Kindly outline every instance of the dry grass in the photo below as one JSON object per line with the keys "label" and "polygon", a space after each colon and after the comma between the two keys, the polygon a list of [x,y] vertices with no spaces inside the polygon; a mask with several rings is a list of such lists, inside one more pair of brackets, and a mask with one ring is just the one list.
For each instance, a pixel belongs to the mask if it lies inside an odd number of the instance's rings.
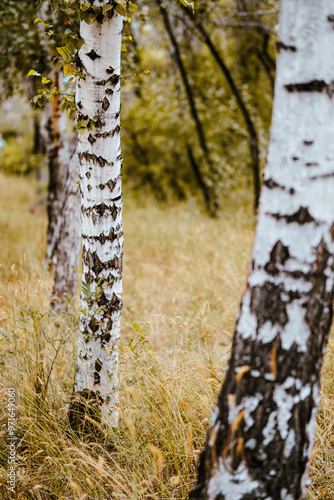
{"label": "dry grass", "polygon": [[[70,431],[66,418],[73,380],[77,323],[75,304],[65,315],[49,314],[48,302],[51,282],[42,265],[44,243],[45,219],[43,214],[28,212],[33,196],[33,188],[26,180],[0,177],[0,186],[2,244],[0,248],[1,277],[0,370],[1,405],[0,460],[0,498],[11,498],[6,491],[6,389],[11,385],[17,388],[17,423],[19,470],[16,498],[41,500],[66,499],[87,500],[120,499],[185,499],[195,478],[198,455],[205,439],[205,432],[215,397],[222,381],[235,319],[244,285],[253,234],[253,219],[241,209],[227,210],[219,220],[209,219],[190,204],[174,207],[158,207],[154,202],[130,199],[125,208],[125,228],[124,311],[122,325],[120,380],[120,429],[99,429],[100,436],[96,443],[81,441]],[[333,443],[333,347],[331,343],[326,359],[323,386],[324,395],[320,412],[316,446],[320,449],[313,459],[312,472],[315,481],[310,498],[334,498]],[[49,377],[46,394],[42,389]]]}

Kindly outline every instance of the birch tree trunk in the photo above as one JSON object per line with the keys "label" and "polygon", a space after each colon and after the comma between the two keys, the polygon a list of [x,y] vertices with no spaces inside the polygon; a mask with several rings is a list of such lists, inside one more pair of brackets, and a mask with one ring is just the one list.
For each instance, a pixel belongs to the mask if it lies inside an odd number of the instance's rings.
{"label": "birch tree trunk", "polygon": [[68,293],[75,297],[78,288],[79,258],[81,242],[80,203],[80,196],[78,183],[79,177],[79,164],[77,148],[76,148],[69,161],[61,211],[59,215],[59,223],[58,237],[54,250],[57,256],[54,268],[54,280],[53,295],[62,300],[64,294]]}
{"label": "birch tree trunk", "polygon": [[[117,425],[118,350],[119,328],[122,305],[122,257],[123,241],[122,218],[121,150],[120,145],[120,60],[123,19],[113,9],[104,15],[100,16],[89,25],[82,21],[80,28],[81,35],[85,42],[79,54],[80,63],[85,74],[85,78],[79,79],[77,87],[77,116],[78,122],[89,118],[95,122],[95,128],[87,131],[79,137],[79,149],[83,258],[83,289],[81,299],[82,316],[80,322],[78,361],[75,379],[75,391],[80,398],[91,398],[101,410],[103,417],[113,425]],[[100,7],[108,1],[96,1],[90,3]],[[72,415],[79,406],[75,407],[75,399],[72,408]]]}
{"label": "birch tree trunk", "polygon": [[[56,257],[55,249],[59,234],[59,223],[67,174],[67,169],[69,157],[68,143],[66,133],[66,116],[60,112],[60,96],[54,96],[52,102],[46,104],[41,126],[41,131],[45,146],[47,156],[49,177],[47,205],[48,224],[47,233],[47,241],[46,258],[47,262],[56,263]],[[61,88],[61,76],[57,70],[53,69],[51,77],[52,86]]]}
{"label": "birch tree trunk", "polygon": [[308,483],[308,465],[313,443],[316,416],[319,399],[319,384],[323,357],[332,319],[334,272],[334,143],[333,139],[334,49],[334,6],[332,0],[281,0],[279,49],[272,128],[259,217],[246,291],[243,297],[225,381],[212,416],[206,447],[201,456],[197,486],[189,497],[193,499],[273,500],[305,498]]}

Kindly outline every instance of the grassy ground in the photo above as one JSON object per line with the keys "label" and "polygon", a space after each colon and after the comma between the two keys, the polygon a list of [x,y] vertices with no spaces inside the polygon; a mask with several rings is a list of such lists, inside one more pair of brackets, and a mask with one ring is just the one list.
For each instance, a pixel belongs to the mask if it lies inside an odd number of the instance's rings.
{"label": "grassy ground", "polygon": [[[95,443],[80,441],[69,429],[66,419],[74,372],[77,314],[74,306],[65,314],[50,313],[48,306],[51,282],[42,265],[45,242],[45,217],[43,211],[29,211],[33,198],[33,187],[27,180],[1,176],[0,181],[0,293],[1,297],[0,352],[1,421],[0,446],[0,498],[49,500],[58,499],[185,499],[195,478],[198,455],[204,442],[208,419],[223,378],[224,366],[228,358],[234,323],[244,285],[253,236],[253,219],[241,209],[228,210],[217,220],[209,219],[190,204],[174,207],[158,207],[154,202],[130,199],[125,206],[124,310],[122,322],[120,381],[120,426],[118,430],[104,429]],[[311,470],[314,481],[310,499],[334,499],[334,413],[333,344],[329,344],[325,363],[322,400],[319,415],[315,450]],[[9,496],[5,489],[7,464],[6,437],[7,414],[5,406],[8,386],[16,387],[19,473],[15,496]]]}

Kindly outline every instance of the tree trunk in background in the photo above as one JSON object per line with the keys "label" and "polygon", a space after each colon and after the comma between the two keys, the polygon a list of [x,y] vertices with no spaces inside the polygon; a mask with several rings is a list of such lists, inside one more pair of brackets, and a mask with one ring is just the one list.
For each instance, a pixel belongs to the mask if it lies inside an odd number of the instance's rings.
{"label": "tree trunk in background", "polygon": [[[88,118],[94,120],[96,127],[92,130],[87,130],[79,138],[80,181],[83,249],[83,288],[81,298],[81,308],[83,312],[81,316],[77,368],[75,379],[75,391],[78,397],[73,400],[71,409],[73,421],[77,409],[80,413],[80,400],[87,398],[94,400],[101,410],[105,419],[113,425],[117,425],[118,352],[119,328],[122,306],[122,252],[123,248],[121,163],[120,132],[120,59],[123,21],[121,16],[112,10],[103,16],[101,22],[95,20],[89,25],[82,21],[80,28],[81,36],[86,41],[79,53],[80,62],[86,78],[78,80],[77,91],[77,121]],[[101,2],[96,0],[93,4],[100,7],[108,1]]]}
{"label": "tree trunk in background", "polygon": [[[79,162],[76,148],[70,159],[68,167],[67,178],[64,192],[59,224],[58,239],[55,246],[55,252],[57,256],[56,262],[54,266],[54,286],[52,295],[62,299],[64,294],[68,293],[72,296],[75,296],[78,288],[79,258],[81,242],[80,203],[80,196],[78,183],[79,177]],[[75,140],[77,143],[77,136]]]}
{"label": "tree trunk in background", "polygon": [[[193,119],[200,146],[203,152],[206,163],[207,162],[211,176],[214,177],[215,171],[213,163],[211,159],[203,125],[201,121],[188,77],[187,72],[182,59],[178,44],[173,31],[167,9],[162,0],[156,0],[162,17],[164,25],[172,45],[176,61],[186,93],[191,115]],[[204,180],[199,168],[191,151],[188,146],[188,155],[190,159],[190,164],[192,168],[196,165],[197,169],[195,167],[195,175],[201,189],[208,212],[212,215],[216,216],[219,204],[214,189],[210,191]],[[199,183],[199,177],[201,180]]]}
{"label": "tree trunk in background", "polygon": [[[47,238],[46,261],[55,264],[56,260],[55,246],[59,236],[59,225],[61,209],[63,204],[63,198],[65,187],[69,157],[68,142],[66,134],[66,116],[60,112],[60,100],[59,96],[54,96],[53,100],[45,106],[44,114],[41,123],[41,132],[43,137],[48,163],[49,181],[48,188],[47,209],[48,219]],[[61,76],[57,70],[53,69],[51,77],[52,86],[61,88]]]}
{"label": "tree trunk in background", "polygon": [[216,61],[218,66],[224,75],[232,92],[235,97],[240,110],[244,118],[249,137],[250,154],[252,162],[253,183],[254,189],[254,206],[256,212],[258,206],[261,189],[260,167],[259,144],[257,132],[254,124],[248,109],[229,69],[226,65],[220,53],[216,48],[209,34],[202,23],[197,19],[195,15],[191,13],[190,9],[186,8],[184,10],[190,18],[202,36],[205,43]]}
{"label": "tree trunk in background", "polygon": [[196,499],[271,500],[304,498],[308,483],[308,465],[313,443],[322,361],[332,319],[334,271],[334,150],[333,131],[334,31],[333,27],[334,7],[331,0],[281,0],[279,51],[272,128],[259,217],[247,286],[242,302],[226,378],[213,413],[206,447],[200,458],[198,482],[189,498]]}

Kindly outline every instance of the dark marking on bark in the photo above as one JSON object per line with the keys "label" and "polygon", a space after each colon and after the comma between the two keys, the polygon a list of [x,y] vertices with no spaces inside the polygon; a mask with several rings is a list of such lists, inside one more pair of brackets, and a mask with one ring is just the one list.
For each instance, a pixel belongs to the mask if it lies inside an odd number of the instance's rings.
{"label": "dark marking on bark", "polygon": [[319,163],[317,162],[308,162],[305,164],[307,167],[318,166],[319,166]]}
{"label": "dark marking on bark", "polygon": [[111,206],[104,203],[100,204],[98,204],[92,207],[90,207],[86,208],[82,207],[82,213],[88,217],[92,217],[94,223],[94,218],[96,223],[97,218],[101,218],[105,216],[110,216],[115,220],[118,214],[121,209],[114,204]]}
{"label": "dark marking on bark", "polygon": [[91,173],[88,171],[87,170],[86,174],[85,174],[88,179],[91,177]]}
{"label": "dark marking on bark", "polygon": [[77,118],[78,121],[85,120],[89,119],[89,116],[86,114],[85,116],[83,113],[79,112],[78,111]]}
{"label": "dark marking on bark", "polygon": [[92,162],[99,165],[100,167],[104,167],[107,163],[108,165],[108,161],[101,156],[97,156],[94,154],[90,153],[87,151],[80,153],[78,155],[80,161],[82,161],[83,157],[87,162]]}
{"label": "dark marking on bark", "polygon": [[117,124],[115,128],[114,128],[112,132],[112,136],[117,135],[118,135],[121,129],[120,124]]}
{"label": "dark marking on bark", "polygon": [[94,49],[93,49],[88,53],[85,54],[90,58],[90,59],[94,61],[95,59],[100,58],[102,57],[96,53]]}
{"label": "dark marking on bark", "polygon": [[119,297],[114,293],[113,294],[111,302],[112,310],[115,311],[121,311],[122,309],[122,299]]}
{"label": "dark marking on bark", "polygon": [[[288,188],[278,183],[271,178],[270,179],[266,179],[263,183],[267,188],[272,189],[276,188],[284,191],[288,190],[286,189]],[[295,192],[296,191],[292,188],[290,188],[289,191],[290,194],[294,194]]]}
{"label": "dark marking on bark", "polygon": [[313,145],[314,141],[312,140],[305,140],[303,141],[304,145],[310,146]]}
{"label": "dark marking on bark", "polygon": [[334,15],[328,15],[327,19],[328,21],[329,22],[333,24],[333,29],[334,27]]}
{"label": "dark marking on bark", "polygon": [[283,289],[282,285],[278,286],[268,281],[266,281],[263,285],[254,287],[250,290],[251,296],[251,302],[250,307],[251,311],[257,318],[257,328],[260,329],[267,320],[273,325],[278,324],[283,327],[287,324],[288,320],[286,305],[282,298]]}
{"label": "dark marking on bark", "polygon": [[110,88],[108,88],[105,90],[105,94],[110,95],[111,95],[115,92]]}
{"label": "dark marking on bark", "polygon": [[97,132],[95,133],[95,137],[100,138],[101,138],[113,137],[114,133],[113,130],[108,130],[110,131],[106,131],[102,133],[101,132]]}
{"label": "dark marking on bark", "polygon": [[292,158],[293,161],[298,161],[299,159],[299,158],[295,156],[293,157]]}
{"label": "dark marking on bark", "polygon": [[333,224],[330,229],[330,235],[333,242],[334,240],[334,224]]}
{"label": "dark marking on bark", "polygon": [[102,80],[95,82],[95,85],[100,86],[105,86],[108,84],[114,87],[117,85],[120,79],[120,76],[116,74],[113,74],[110,78]]}
{"label": "dark marking on bark", "polygon": [[80,109],[80,111],[83,107],[82,103],[80,100],[77,104],[78,109]]}
{"label": "dark marking on bark", "polygon": [[102,109],[105,111],[109,108],[110,104],[107,98],[105,97],[104,97],[102,105]]}
{"label": "dark marking on bark", "polygon": [[91,283],[95,282],[95,279],[90,272],[86,272],[84,278],[85,278],[85,282],[89,284],[93,284]]}
{"label": "dark marking on bark", "polygon": [[105,124],[99,117],[95,122],[95,126],[98,130],[98,128],[102,128]]}
{"label": "dark marking on bark", "polygon": [[288,45],[287,45],[281,41],[278,41],[276,44],[276,48],[278,53],[282,50],[290,51],[292,52],[296,52],[297,50],[296,46]]}
{"label": "dark marking on bark", "polygon": [[[76,68],[80,71],[85,71],[85,67],[79,55],[79,53],[78,51],[75,55],[75,60]],[[80,84],[78,84],[79,88],[81,87]]]}
{"label": "dark marking on bark", "polygon": [[284,215],[276,213],[274,214],[268,214],[278,220],[284,220],[288,223],[292,223],[295,222],[301,225],[304,224],[309,223],[313,223],[317,225],[317,222],[310,214],[307,207],[300,207],[300,208],[296,213],[289,215],[284,214]]}
{"label": "dark marking on bark", "polygon": [[88,137],[88,140],[92,146],[96,141],[96,139],[92,136],[91,132]]}
{"label": "dark marking on bark", "polygon": [[329,173],[321,175],[317,175],[313,176],[310,178],[311,180],[322,179],[330,178],[334,176],[334,172],[330,173]]}
{"label": "dark marking on bark", "polygon": [[83,248],[83,261],[87,266],[90,269],[94,272],[96,277],[99,277],[102,271],[116,271],[120,278],[123,265],[122,255],[119,257],[115,256],[110,260],[105,262],[101,262],[96,252],[92,252]]}
{"label": "dark marking on bark", "polygon": [[92,186],[88,184],[87,188],[89,192],[90,191],[92,190]]}
{"label": "dark marking on bark", "polygon": [[94,381],[94,385],[99,385],[100,383],[100,372],[102,368],[102,364],[100,360],[98,358],[95,362]]}
{"label": "dark marking on bark", "polygon": [[296,92],[320,92],[318,93],[326,92],[329,96],[331,98],[334,92],[334,81],[327,83],[323,80],[316,80],[316,79],[308,82],[289,84],[285,85],[285,87],[289,93]]}
{"label": "dark marking on bark", "polygon": [[118,196],[117,197],[112,199],[113,202],[114,200],[114,202],[122,199],[122,194]]}
{"label": "dark marking on bark", "polygon": [[282,266],[290,256],[288,247],[284,246],[280,240],[274,245],[274,246],[270,254],[270,261],[266,264],[264,268],[268,274],[274,276],[278,274],[280,270],[278,266]]}
{"label": "dark marking on bark", "polygon": [[99,184],[99,186],[98,187],[102,190],[106,189],[105,188],[105,184],[101,184],[103,183]]}
{"label": "dark marking on bark", "polygon": [[[92,236],[88,237],[84,235],[82,235],[83,240],[95,241],[99,241],[102,245],[108,240],[112,242],[122,237],[123,233],[120,226],[115,227],[117,228],[111,228],[110,232],[106,236],[103,232],[98,236]],[[84,281],[89,282],[86,277]]]}
{"label": "dark marking on bark", "polygon": [[92,317],[88,324],[88,325],[90,329],[93,334],[97,334],[96,333],[99,329],[101,325],[100,325],[98,320],[94,317]]}
{"label": "dark marking on bark", "polygon": [[115,180],[110,179],[106,184],[106,186],[108,186],[111,192],[113,191],[117,183],[118,179],[117,177]]}
{"label": "dark marking on bark", "polygon": [[312,275],[313,279],[312,286],[312,291],[309,297],[309,300],[305,317],[306,322],[310,325],[311,329],[314,328],[315,324],[321,329],[321,321],[326,320],[326,317],[330,314],[329,308],[323,318],[321,318],[324,312],[324,304],[323,297],[326,296],[326,284],[327,278],[324,272],[328,265],[328,259],[330,258],[330,254],[327,249],[323,241],[320,242],[317,253],[317,258],[313,264],[312,269]]}
{"label": "dark marking on bark", "polygon": [[107,331],[105,332],[103,332],[100,338],[101,340],[101,345],[106,345],[110,342],[111,336],[109,332]]}
{"label": "dark marking on bark", "polygon": [[107,68],[106,71],[108,74],[113,74],[115,70],[114,69],[114,68],[110,66],[110,67]]}

